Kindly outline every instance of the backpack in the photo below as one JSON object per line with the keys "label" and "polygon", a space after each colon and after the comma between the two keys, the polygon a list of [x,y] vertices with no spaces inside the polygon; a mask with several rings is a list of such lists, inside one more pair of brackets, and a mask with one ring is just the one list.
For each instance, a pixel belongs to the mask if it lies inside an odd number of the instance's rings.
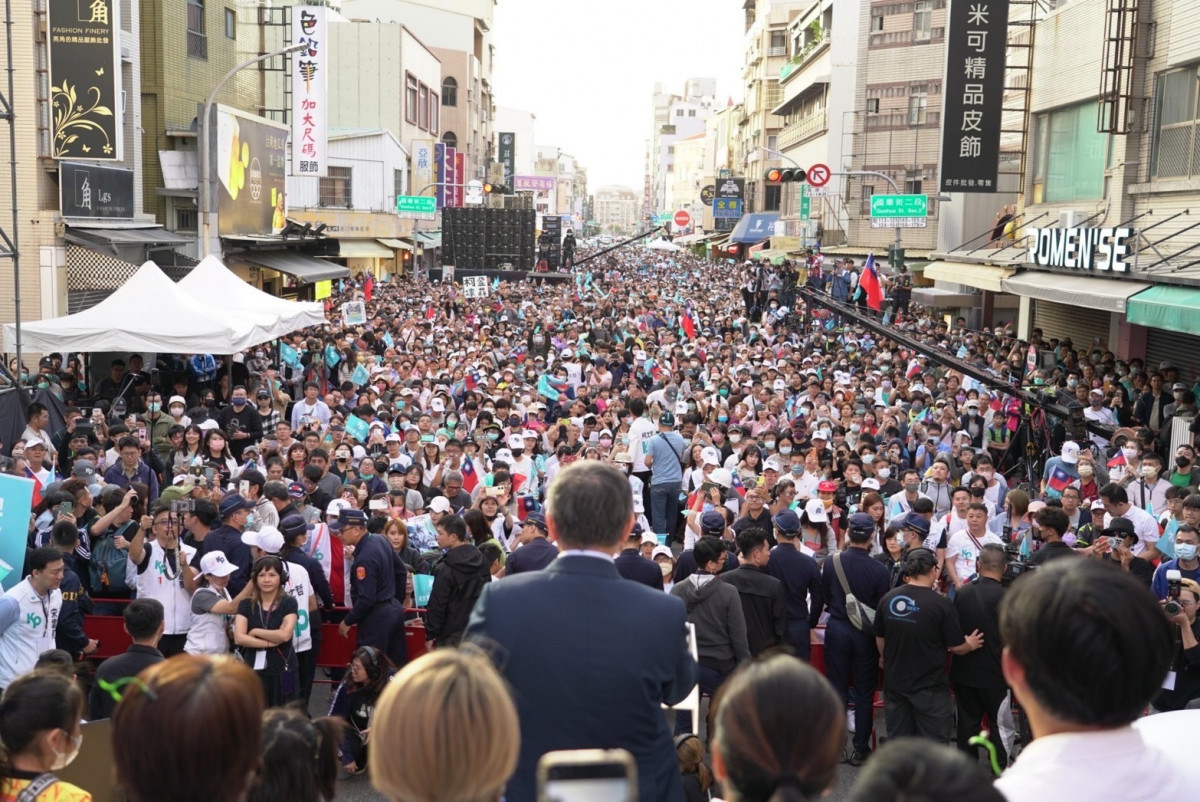
{"label": "backpack", "polygon": [[128,552],[115,546],[115,537],[119,535],[123,536],[134,525],[132,521],[126,523],[111,533],[106,533],[93,544],[89,569],[92,591],[98,595],[114,592],[124,596],[127,590],[126,575]]}

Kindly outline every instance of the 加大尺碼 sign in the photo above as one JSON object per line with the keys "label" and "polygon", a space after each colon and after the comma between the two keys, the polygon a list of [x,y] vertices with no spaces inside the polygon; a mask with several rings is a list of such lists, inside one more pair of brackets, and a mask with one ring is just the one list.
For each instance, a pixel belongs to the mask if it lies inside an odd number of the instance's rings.
{"label": "\u52a0\u5927\u5c3a\u78bc sign", "polygon": [[1036,267],[1056,268],[1115,273],[1129,273],[1131,269],[1130,259],[1136,233],[1134,229],[1122,227],[1114,228],[1030,228],[1029,262]]}

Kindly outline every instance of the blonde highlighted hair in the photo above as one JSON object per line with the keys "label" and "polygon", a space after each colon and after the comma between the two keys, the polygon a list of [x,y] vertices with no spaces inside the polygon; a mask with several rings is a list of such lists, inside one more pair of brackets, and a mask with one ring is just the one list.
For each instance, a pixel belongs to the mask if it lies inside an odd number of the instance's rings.
{"label": "blonde highlighted hair", "polygon": [[520,741],[517,713],[506,684],[485,655],[468,646],[462,649],[438,649],[406,665],[385,688],[377,701],[372,722],[369,769],[374,787],[390,799],[405,802],[497,802],[517,763]]}

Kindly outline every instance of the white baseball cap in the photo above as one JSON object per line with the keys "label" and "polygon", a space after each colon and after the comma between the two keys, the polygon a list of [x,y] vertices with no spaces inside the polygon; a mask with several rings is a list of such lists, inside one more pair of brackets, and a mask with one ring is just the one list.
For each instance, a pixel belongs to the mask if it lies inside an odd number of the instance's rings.
{"label": "white baseball cap", "polygon": [[201,573],[210,576],[225,577],[230,575],[238,570],[237,566],[228,561],[223,552],[219,551],[212,551],[207,553],[201,558],[200,566]]}
{"label": "white baseball cap", "polygon": [[1072,441],[1068,441],[1063,444],[1061,451],[1061,459],[1068,464],[1076,464],[1079,459],[1080,448],[1078,444]]}
{"label": "white baseball cap", "polygon": [[827,522],[828,516],[823,503],[820,499],[811,499],[805,504],[804,511],[811,521],[815,523],[820,523]]}
{"label": "white baseball cap", "polygon": [[244,532],[241,536],[241,541],[247,545],[254,546],[268,554],[277,554],[282,551],[285,542],[284,537],[278,529],[272,526],[264,526],[261,530]]}
{"label": "white baseball cap", "polygon": [[433,512],[444,513],[450,512],[452,508],[449,500],[443,496],[435,496],[429,503],[429,510]]}

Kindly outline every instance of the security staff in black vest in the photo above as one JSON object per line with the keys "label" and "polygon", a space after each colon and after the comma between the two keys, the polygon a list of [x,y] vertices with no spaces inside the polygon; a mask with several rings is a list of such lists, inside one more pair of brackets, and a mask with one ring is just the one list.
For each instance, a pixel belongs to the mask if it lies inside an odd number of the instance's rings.
{"label": "security staff in black vest", "polygon": [[339,626],[340,635],[348,636],[350,626],[357,625],[357,646],[376,646],[399,668],[407,663],[403,607],[397,595],[405,592],[408,570],[383,536],[367,532],[367,516],[363,511],[349,508],[340,511],[338,521],[330,524],[331,531],[340,532],[343,542],[354,547],[350,594],[353,605]]}
{"label": "security staff in black vest", "polygon": [[[879,654],[873,635],[855,628],[850,622],[846,609],[846,595],[830,557],[825,560],[822,570],[822,589],[829,615],[826,630],[825,646],[826,676],[843,699],[854,703],[855,727],[852,752],[848,758],[850,765],[859,767],[869,754],[873,721],[873,703],[879,668]],[[890,589],[890,576],[887,569],[869,554],[874,531],[873,518],[870,529],[853,520],[859,513],[852,517],[845,548],[838,557],[848,588],[858,601],[877,611],[879,602]]]}
{"label": "security staff in black vest", "polygon": [[773,520],[777,545],[771,551],[766,570],[783,585],[787,619],[787,641],[798,657],[807,661],[810,656],[810,632],[818,623],[824,599],[819,567],[814,558],[801,552],[796,545],[801,532],[801,520],[793,510],[785,509],[775,515]]}
{"label": "security staff in black vest", "polygon": [[[1001,667],[1002,644],[999,631],[999,607],[1006,591],[1001,582],[1007,563],[1007,553],[1002,545],[991,543],[984,545],[977,562],[977,578],[958,589],[953,603],[963,631],[980,631],[983,635],[983,647],[967,654],[954,656],[949,677],[954,684],[957,709],[957,746],[973,759],[977,759],[977,747],[970,745],[969,740],[980,732],[984,715],[991,722],[999,721],[999,707],[1009,691]],[[1007,755],[997,726],[991,724],[988,737],[996,747],[996,756],[1002,768],[1007,765]]]}
{"label": "security staff in black vest", "polygon": [[766,532],[758,527],[749,527],[737,535],[737,545],[741,558],[737,569],[723,573],[721,579],[738,590],[746,623],[748,645],[751,655],[756,657],[768,649],[781,645],[787,641],[786,604],[783,583],[766,572],[771,553]]}

